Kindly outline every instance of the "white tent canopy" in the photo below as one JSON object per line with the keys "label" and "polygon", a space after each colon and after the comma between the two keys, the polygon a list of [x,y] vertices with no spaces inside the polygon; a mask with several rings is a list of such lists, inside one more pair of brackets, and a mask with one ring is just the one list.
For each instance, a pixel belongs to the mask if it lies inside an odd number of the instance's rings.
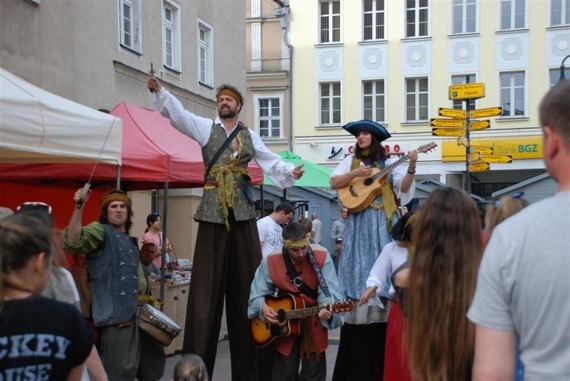
{"label": "white tent canopy", "polygon": [[120,118],[98,111],[50,93],[29,83],[0,67],[0,162],[68,163],[93,162],[107,163],[121,166],[122,122]]}

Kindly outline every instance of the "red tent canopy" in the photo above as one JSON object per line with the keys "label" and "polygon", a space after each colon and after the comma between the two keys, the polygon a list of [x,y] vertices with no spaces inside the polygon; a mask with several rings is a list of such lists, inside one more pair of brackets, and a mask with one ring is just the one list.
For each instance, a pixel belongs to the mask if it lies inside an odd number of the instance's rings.
{"label": "red tent canopy", "polygon": [[[120,169],[121,188],[130,190],[145,189],[160,189],[167,181],[170,188],[186,188],[203,186],[204,166],[201,151],[198,143],[171,127],[169,120],[156,111],[132,105],[122,102],[112,110],[111,114],[120,117],[123,121],[122,167]],[[23,182],[49,184],[61,186],[80,187],[88,180],[94,168],[94,164],[1,164],[0,181]],[[113,188],[117,177],[117,167],[99,163],[95,169],[92,180],[93,188]],[[262,170],[254,163],[250,163],[249,170],[255,184],[261,184],[263,180]]]}

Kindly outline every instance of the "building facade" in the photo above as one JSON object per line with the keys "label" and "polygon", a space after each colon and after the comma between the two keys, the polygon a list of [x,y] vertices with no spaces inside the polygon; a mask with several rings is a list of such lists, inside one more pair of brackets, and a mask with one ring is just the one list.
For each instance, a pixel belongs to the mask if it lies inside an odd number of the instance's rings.
{"label": "building facade", "polygon": [[[146,80],[151,69],[165,87],[178,97],[186,108],[199,115],[215,118],[217,111],[215,97],[217,85],[230,83],[245,92],[245,3],[240,1],[182,0],[100,0],[79,1],[59,0],[1,0],[0,5],[0,66],[18,76],[45,90],[95,109],[111,110],[121,102],[154,109],[153,96],[146,87]],[[192,258],[196,228],[192,217],[201,196],[200,190],[171,191],[171,214],[168,237],[177,247],[179,257]],[[151,191],[131,194],[134,201],[135,223],[132,234],[141,237],[146,226],[145,220],[148,213],[162,208],[152,208]]]}
{"label": "building facade", "polygon": [[145,82],[152,65],[155,73],[170,90],[180,97],[185,106],[199,114],[215,116],[215,88],[222,83],[229,82],[241,89],[245,88],[244,38],[234,38],[245,34],[244,18],[235,16],[244,14],[244,2],[196,0],[189,1],[111,0],[69,1],[61,0],[8,0],[0,2],[0,52],[2,59],[2,67],[42,88],[90,107],[110,109],[122,101],[152,108],[152,97],[146,89]]}
{"label": "building facade", "polygon": [[284,150],[292,150],[291,105],[291,80],[290,59],[293,48],[290,43],[289,28],[289,8],[281,1],[246,0],[246,33],[245,37],[246,49],[246,79],[247,83],[246,102],[249,106],[246,118],[248,126],[256,130],[270,149],[276,152]]}
{"label": "building facade", "polygon": [[[419,156],[417,179],[430,178],[452,186],[465,187],[468,178],[474,193],[487,198],[493,192],[543,173],[541,133],[537,110],[540,99],[550,86],[558,81],[561,62],[570,52],[570,10],[567,2],[559,0],[532,1],[528,0],[410,0],[324,0],[316,1],[290,0],[290,40],[293,47],[292,114],[295,153],[310,161],[333,167],[352,149],[356,140],[342,129],[343,124],[360,119],[370,119],[384,124],[393,136],[384,143],[390,153],[405,152],[432,141],[439,145],[434,151]],[[446,125],[471,122],[469,135],[444,127],[433,133],[432,119],[451,119],[439,114],[439,108],[463,110],[499,109],[499,116],[478,117],[492,112],[482,111],[465,122],[434,121]],[[466,84],[476,84],[475,99],[461,99],[465,94],[450,94],[450,86]],[[479,163],[490,162],[488,171],[474,165],[466,178],[466,160]],[[466,145],[470,146],[474,155],[467,160]],[[568,67],[565,78],[570,78]]]}

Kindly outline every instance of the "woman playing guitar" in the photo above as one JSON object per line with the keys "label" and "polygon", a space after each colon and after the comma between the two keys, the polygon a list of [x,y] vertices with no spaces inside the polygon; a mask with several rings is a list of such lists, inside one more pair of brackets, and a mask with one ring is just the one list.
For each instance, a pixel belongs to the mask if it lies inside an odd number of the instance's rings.
{"label": "woman playing guitar", "polygon": [[[340,290],[343,297],[357,302],[366,287],[366,280],[373,265],[385,245],[391,241],[389,231],[398,218],[397,213],[397,197],[403,206],[413,198],[415,189],[414,175],[417,157],[417,152],[413,151],[409,155],[409,165],[396,167],[385,177],[373,180],[382,188],[377,192],[372,192],[372,196],[366,197],[358,208],[351,208],[348,218],[343,240],[343,254],[339,263],[338,274]],[[340,343],[334,371],[333,380],[357,379],[362,380],[382,380],[384,357],[384,343],[389,304],[385,299],[386,304],[378,305],[370,303],[357,306],[354,311],[345,315],[345,323],[341,329]],[[355,186],[350,187],[357,180],[371,179],[378,170],[385,167],[398,160],[397,158],[387,158],[385,150],[381,143],[391,136],[381,124],[370,121],[360,121],[347,124],[344,128],[358,139],[353,154],[347,156],[332,173],[330,180],[331,188],[338,189],[340,199],[342,188],[356,199],[359,195]]]}

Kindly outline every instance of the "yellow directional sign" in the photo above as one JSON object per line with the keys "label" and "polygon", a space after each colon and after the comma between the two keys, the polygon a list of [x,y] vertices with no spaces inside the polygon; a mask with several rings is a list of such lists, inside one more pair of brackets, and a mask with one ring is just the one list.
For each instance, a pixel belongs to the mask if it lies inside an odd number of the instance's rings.
{"label": "yellow directional sign", "polygon": [[484,162],[482,161],[480,162],[470,163],[468,167],[469,168],[469,172],[474,172],[485,171],[489,170],[490,166],[488,162]]}
{"label": "yellow directional sign", "polygon": [[472,110],[469,113],[469,117],[472,118],[477,118],[486,117],[497,116],[502,114],[502,108],[500,107],[494,107],[492,108],[486,108],[482,109]]}
{"label": "yellow directional sign", "polygon": [[466,133],[464,129],[460,129],[440,128],[432,128],[432,135],[439,136],[462,136]]}
{"label": "yellow directional sign", "polygon": [[466,147],[468,146],[468,143],[466,137],[462,135],[463,136],[458,137],[457,142],[457,146],[462,145]]}
{"label": "yellow directional sign", "polygon": [[490,120],[483,120],[479,121],[476,121],[470,122],[469,126],[471,130],[475,131],[478,130],[482,130],[490,127]]}
{"label": "yellow directional sign", "polygon": [[475,99],[481,98],[485,96],[484,83],[474,83],[470,84],[453,85],[449,86],[449,100]]}
{"label": "yellow directional sign", "polygon": [[451,117],[456,118],[466,118],[467,114],[466,111],[460,109],[440,108],[439,109],[439,116]]}
{"label": "yellow directional sign", "polygon": [[480,158],[488,162],[499,163],[511,163],[512,161],[512,156],[508,155],[484,155]]}
{"label": "yellow directional sign", "polygon": [[470,146],[470,151],[473,152],[478,152],[482,154],[489,155],[493,154],[493,148],[484,146],[483,146],[474,145]]}
{"label": "yellow directional sign", "polygon": [[466,123],[465,119],[450,119],[436,118],[432,118],[431,121],[431,126],[440,127],[465,127],[465,123]]}
{"label": "yellow directional sign", "polygon": [[469,154],[469,158],[468,159],[469,163],[475,162],[479,161],[481,157],[481,153],[479,152],[474,152]]}

